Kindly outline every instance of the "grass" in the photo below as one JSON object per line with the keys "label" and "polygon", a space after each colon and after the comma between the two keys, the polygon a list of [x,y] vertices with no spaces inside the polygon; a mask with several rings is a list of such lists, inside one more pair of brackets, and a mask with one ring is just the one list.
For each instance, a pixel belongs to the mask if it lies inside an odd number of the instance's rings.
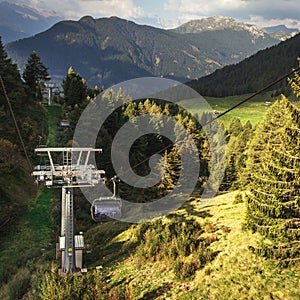
{"label": "grass", "polygon": [[[103,266],[95,271],[95,264],[90,261],[86,266],[89,272],[80,277],[80,283],[76,286],[77,294],[82,294],[81,287],[86,287],[88,282],[90,289],[85,291],[87,296],[94,290],[94,297],[100,299],[221,299],[300,299],[300,269],[296,267],[281,268],[276,266],[275,262],[258,257],[249,250],[249,246],[254,246],[258,244],[262,237],[258,234],[243,230],[243,223],[246,205],[242,202],[236,204],[235,198],[238,192],[231,192],[216,197],[204,207],[199,206],[199,199],[194,199],[176,212],[179,223],[191,218],[200,223],[203,230],[198,237],[204,239],[212,239],[209,247],[216,255],[197,270],[193,276],[179,279],[172,265],[178,259],[155,254],[158,259],[143,259],[139,256],[142,248],[147,244],[137,242],[137,234],[140,228],[146,233],[144,224],[121,226],[121,223],[114,221],[98,225],[86,234],[86,242],[97,264]],[[49,293],[53,287],[53,283],[62,281],[55,275],[54,279],[43,281],[44,294]],[[190,255],[184,258],[186,262],[196,258],[192,252]],[[167,224],[169,217],[165,217],[157,220]],[[64,290],[57,290],[61,297]]]}
{"label": "grass", "polygon": [[[32,199],[32,201],[28,207],[24,207],[22,211],[22,217],[16,225],[1,240],[0,263],[0,269],[4,268],[8,271],[2,279],[0,283],[0,299],[7,299],[8,295],[13,292],[14,289],[18,289],[20,285],[24,285],[23,276],[20,274],[27,274],[26,278],[27,285],[29,285],[30,279],[30,272],[34,271],[38,267],[40,258],[47,259],[47,256],[54,257],[54,250],[55,248],[52,239],[53,224],[51,218],[51,209],[54,198],[53,191],[45,188],[36,199]],[[26,292],[28,286],[21,289]]]}
{"label": "grass", "polygon": [[[282,270],[272,262],[256,256],[248,250],[248,246],[256,245],[261,239],[260,235],[249,232],[242,229],[245,207],[245,203],[233,204],[237,191],[227,194],[218,196],[205,207],[200,209],[197,205],[193,213],[205,229],[203,237],[215,236],[219,239],[211,245],[212,250],[219,253],[213,261],[206,264],[204,268],[197,271],[195,277],[189,280],[181,281],[176,280],[173,272],[168,269],[166,262],[146,263],[140,266],[136,265],[136,257],[134,253],[129,259],[117,264],[111,272],[110,281],[115,283],[127,280],[127,289],[131,289],[132,299],[299,299],[300,295],[299,287],[300,281],[300,268],[292,267]],[[185,207],[179,213],[188,215]]]}
{"label": "grass", "polygon": [[[268,108],[268,106],[264,103],[268,101],[272,103],[277,99],[271,97],[272,92],[266,92],[257,96],[233,110],[219,119],[225,126],[227,129],[233,117],[239,117],[243,124],[250,120],[252,125],[254,125],[261,121]],[[220,98],[206,97],[204,98],[211,107],[211,109],[216,111],[223,112],[228,109],[229,109],[252,94],[246,94],[244,95],[231,96],[224,98]],[[203,110],[203,106],[200,99],[192,99],[190,100],[182,100],[177,103],[180,105],[182,105],[189,110],[192,114],[200,114]],[[294,103],[294,96],[290,98]]]}
{"label": "grass", "polygon": [[55,146],[55,143],[57,135],[58,125],[61,112],[61,106],[57,105],[50,105],[52,106],[47,106],[48,116],[48,128],[49,132],[48,134],[47,145],[48,147],[52,147]]}
{"label": "grass", "polygon": [[300,295],[299,287],[300,281],[300,268],[292,267],[285,269],[281,269],[272,262],[256,256],[248,251],[248,246],[253,246],[262,238],[258,235],[242,230],[243,217],[245,210],[245,206],[242,202],[241,204],[233,205],[235,192],[217,197],[208,207],[202,210],[207,211],[213,216],[207,220],[219,228],[215,233],[219,232],[226,228],[230,230],[229,232],[221,232],[220,237],[219,241],[211,245],[214,249],[220,252],[216,259],[202,270],[199,271],[194,281],[195,287],[192,291],[184,294],[180,299],[299,299]]}
{"label": "grass", "polygon": [[43,248],[47,247],[49,242],[51,242],[52,227],[51,214],[51,207],[53,200],[53,194],[51,190],[45,188],[37,198],[33,200],[30,207],[24,207],[22,213],[22,217],[20,221],[2,240],[0,260],[1,264],[12,264],[12,268],[15,264],[16,266],[28,256],[27,258],[30,259],[30,252],[34,253],[41,252]]}
{"label": "grass", "polygon": [[[33,185],[31,176],[17,177],[11,174],[4,177],[0,176],[0,183],[4,186],[7,193],[17,205],[16,207],[20,212],[20,216],[15,221],[1,237],[0,252],[0,299],[19,299],[28,290],[33,272],[50,259],[52,260],[55,256],[55,245],[52,239],[54,225],[51,216],[53,201],[57,196],[55,192],[49,189],[45,188],[41,190]],[[47,146],[54,146],[56,134],[57,125],[61,111],[59,106],[47,107],[48,112],[49,130],[49,134],[47,142]]]}

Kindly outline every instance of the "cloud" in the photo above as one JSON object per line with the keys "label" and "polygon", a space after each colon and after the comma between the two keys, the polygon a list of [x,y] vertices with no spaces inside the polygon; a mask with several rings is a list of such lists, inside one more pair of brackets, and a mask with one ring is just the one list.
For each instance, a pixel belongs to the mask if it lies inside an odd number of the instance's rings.
{"label": "cloud", "polygon": [[123,18],[129,18],[143,16],[145,11],[139,6],[134,4],[134,0],[74,0],[53,0],[49,1],[41,0],[35,0],[11,1],[8,2],[15,3],[23,3],[40,11],[45,10],[54,11],[63,16],[64,17],[73,19],[76,18],[80,18],[85,15],[90,15],[96,18],[98,17],[117,16]]}
{"label": "cloud", "polygon": [[300,6],[298,0],[161,0],[163,1],[155,0],[53,0],[8,0],[8,2],[15,3],[24,3],[40,11],[46,10],[55,12],[64,18],[71,19],[78,19],[85,15],[90,15],[95,18],[103,17],[116,16],[155,26],[167,28],[171,28],[188,21],[192,19],[219,15],[233,17],[239,21],[257,24],[262,27],[271,25],[284,24],[300,28]]}
{"label": "cloud", "polygon": [[298,0],[265,0],[261,1],[257,0],[193,0],[186,1],[182,0],[166,0],[164,7],[165,12],[175,15],[182,19],[192,16],[197,17],[220,15],[232,17],[239,20],[252,20],[256,17],[262,20],[296,20],[296,23],[300,18],[300,6]]}

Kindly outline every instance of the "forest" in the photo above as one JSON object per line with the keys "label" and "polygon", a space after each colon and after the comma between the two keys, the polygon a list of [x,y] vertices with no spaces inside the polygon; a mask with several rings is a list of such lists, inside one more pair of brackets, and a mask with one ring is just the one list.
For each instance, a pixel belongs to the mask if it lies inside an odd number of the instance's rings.
{"label": "forest", "polygon": [[[121,90],[114,94],[113,90],[96,87],[90,88],[84,78],[70,66],[62,84],[64,96],[56,95],[52,106],[45,107],[41,104],[42,86],[49,78],[48,71],[35,51],[29,57],[22,75],[0,46],[0,73],[26,148],[25,152],[16,133],[8,103],[4,93],[0,93],[0,232],[0,253],[0,298],[7,299],[222,299],[236,299],[242,294],[247,299],[298,299],[300,247],[300,208],[299,187],[300,157],[299,152],[300,110],[282,94],[268,109],[262,121],[257,126],[234,117],[227,128],[223,128],[226,140],[226,165],[224,177],[215,200],[201,208],[201,194],[210,175],[213,156],[210,145],[215,140],[209,140],[202,127],[194,116],[178,105],[155,99],[141,99],[135,102]],[[76,231],[84,231],[86,241],[85,264],[88,271],[79,275],[72,274],[62,277],[58,275],[59,262],[55,260],[55,244],[59,230],[60,198],[59,192],[35,185],[31,177],[26,154],[32,166],[41,162],[34,154],[34,148],[42,141],[49,146],[72,146],[72,139],[77,122],[85,108],[101,93],[103,101],[120,101],[122,106],[111,114],[99,131],[95,146],[104,149],[97,163],[106,171],[108,178],[115,175],[110,155],[110,146],[118,130],[129,120],[139,115],[150,114],[159,128],[161,114],[171,116],[183,125],[196,142],[200,165],[199,179],[191,196],[179,209],[164,217],[157,218],[151,221],[133,224],[112,220],[105,223],[96,224],[90,219],[89,204],[78,189],[75,193],[76,201],[75,209]],[[134,202],[152,201],[172,191],[178,180],[182,167],[179,152],[190,147],[185,141],[175,144],[158,133],[141,136],[132,146],[130,152],[130,162],[137,174],[144,176],[150,172],[149,157],[163,149],[164,170],[157,164],[157,171],[161,176],[160,183],[147,189],[133,188],[121,181],[119,189],[120,196]],[[295,72],[288,82],[297,99],[300,95],[300,74]],[[59,121],[68,118],[70,127],[60,129]],[[200,118],[210,120],[211,116],[204,114]]]}
{"label": "forest", "polygon": [[[297,58],[299,55],[298,48],[300,33],[293,38],[279,44],[260,51],[242,61],[241,63],[229,65],[221,69],[217,70],[211,74],[189,82],[188,85],[198,91],[201,95],[205,96],[226,97],[224,96],[252,93],[257,91],[264,86],[272,82],[298,65]],[[290,91],[288,87],[287,81],[282,81],[272,88],[276,96],[278,96],[282,93],[287,93]]]}

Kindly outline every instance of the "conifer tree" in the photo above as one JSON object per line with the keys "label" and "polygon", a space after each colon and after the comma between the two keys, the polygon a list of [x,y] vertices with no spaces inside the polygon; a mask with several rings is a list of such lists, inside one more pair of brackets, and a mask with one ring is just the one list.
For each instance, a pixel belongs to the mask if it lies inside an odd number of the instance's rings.
{"label": "conifer tree", "polygon": [[[23,73],[23,78],[25,82],[29,87],[33,96],[37,98],[40,94],[41,87],[44,83],[45,81],[50,80],[49,74],[46,67],[41,60],[37,52],[33,51],[30,55],[25,66],[25,69]],[[38,99],[41,100],[43,99]]]}
{"label": "conifer tree", "polygon": [[9,59],[2,43],[1,36],[0,37],[0,74],[5,84],[6,88],[8,92],[15,86],[16,82],[20,81],[20,75],[16,64],[13,64],[10,58]]}
{"label": "conifer tree", "polygon": [[276,102],[269,110],[264,121],[258,127],[249,149],[249,157],[247,162],[249,186],[248,184],[249,193],[247,193],[247,212],[246,221],[247,227],[255,231],[259,232],[271,241],[268,243],[263,243],[258,251],[264,256],[271,257],[278,259],[282,262],[291,262],[300,258],[300,198],[299,194],[300,186],[300,154],[299,150],[300,132],[300,111],[294,106],[283,96],[281,100]]}
{"label": "conifer tree", "polygon": [[81,106],[84,106],[87,104],[86,102],[88,94],[92,94],[91,93],[88,89],[87,83],[85,79],[78,73],[75,73],[73,67],[70,67],[64,80],[63,81],[62,85],[64,93],[64,95],[65,105],[70,107],[72,109],[77,104],[80,108],[85,108]]}
{"label": "conifer tree", "polygon": [[[292,87],[294,94],[298,97],[300,97],[300,74],[296,72],[292,75],[294,76],[288,80],[291,87]],[[300,65],[300,58],[298,58],[299,63]]]}

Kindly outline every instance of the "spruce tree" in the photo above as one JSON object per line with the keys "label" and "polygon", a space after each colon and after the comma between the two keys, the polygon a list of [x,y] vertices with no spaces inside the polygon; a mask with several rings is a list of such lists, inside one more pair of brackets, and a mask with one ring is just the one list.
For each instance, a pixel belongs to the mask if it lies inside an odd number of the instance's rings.
{"label": "spruce tree", "polygon": [[276,102],[269,110],[264,121],[258,128],[251,143],[249,151],[249,157],[247,163],[248,173],[249,191],[246,196],[247,202],[247,212],[246,221],[247,227],[251,229],[255,232],[259,232],[264,236],[268,238],[270,242],[263,242],[258,252],[265,256],[280,259],[281,262],[292,262],[300,258],[300,198],[299,194],[300,186],[300,154],[299,150],[300,132],[300,111],[283,96],[281,100]]}
{"label": "spruce tree", "polygon": [[13,64],[10,58],[9,59],[2,43],[1,36],[0,37],[0,74],[5,84],[6,88],[8,92],[12,90],[15,86],[16,82],[20,83],[20,75],[16,64]]}
{"label": "spruce tree", "polygon": [[76,104],[80,106],[81,106],[87,96],[87,92],[88,88],[85,79],[83,79],[79,73],[75,73],[74,68],[70,67],[64,80],[62,86],[63,86],[65,105],[70,107],[72,110]]}
{"label": "spruce tree", "polygon": [[40,94],[40,91],[45,81],[51,80],[50,79],[49,74],[46,67],[41,60],[37,52],[33,51],[30,55],[25,66],[25,69],[23,73],[23,78],[25,82],[29,87],[31,90],[33,96],[37,98]]}

